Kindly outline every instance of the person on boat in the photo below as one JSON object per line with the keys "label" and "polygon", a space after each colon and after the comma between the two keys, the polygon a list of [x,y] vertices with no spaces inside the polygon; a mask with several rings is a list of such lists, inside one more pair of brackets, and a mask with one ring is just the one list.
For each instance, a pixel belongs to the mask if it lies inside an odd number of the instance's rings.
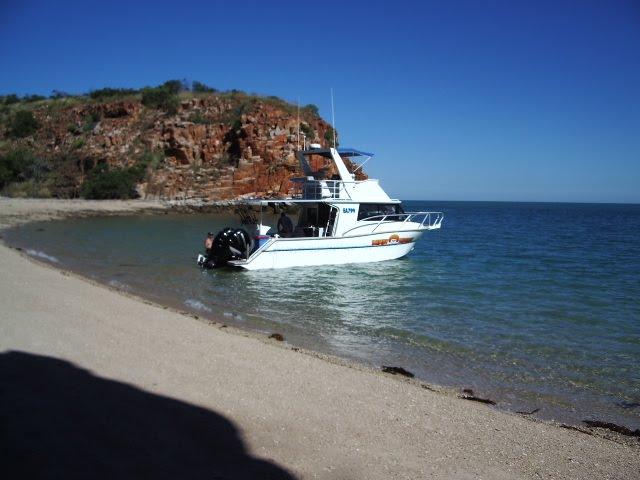
{"label": "person on boat", "polygon": [[278,221],[277,227],[279,235],[283,237],[291,237],[293,232],[293,223],[291,219],[287,216],[285,212],[282,212],[280,217]]}
{"label": "person on boat", "polygon": [[212,246],[213,246],[214,235],[212,232],[208,232],[204,242],[204,245],[207,256],[210,254]]}

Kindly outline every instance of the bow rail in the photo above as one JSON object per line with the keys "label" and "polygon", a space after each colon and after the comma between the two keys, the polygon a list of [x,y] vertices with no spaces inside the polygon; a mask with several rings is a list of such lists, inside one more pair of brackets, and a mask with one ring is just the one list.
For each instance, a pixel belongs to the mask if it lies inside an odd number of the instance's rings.
{"label": "bow rail", "polygon": [[378,222],[370,233],[375,233],[379,226],[383,224],[394,223],[400,223],[404,224],[411,223],[419,223],[418,230],[433,230],[440,229],[444,216],[443,212],[423,211],[425,212],[412,212],[388,214],[384,214],[367,217],[358,221],[358,225],[344,232],[343,236],[352,231],[361,228],[370,227],[370,223],[364,224],[361,222]]}

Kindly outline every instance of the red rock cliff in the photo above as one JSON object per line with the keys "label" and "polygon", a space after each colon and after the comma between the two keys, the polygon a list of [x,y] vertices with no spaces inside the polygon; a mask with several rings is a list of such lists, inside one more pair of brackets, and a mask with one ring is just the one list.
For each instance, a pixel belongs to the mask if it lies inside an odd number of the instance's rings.
{"label": "red rock cliff", "polygon": [[[168,114],[160,110],[146,107],[136,99],[98,103],[77,99],[63,104],[45,103],[31,109],[40,124],[38,131],[28,138],[16,139],[14,147],[26,146],[52,162],[66,185],[67,196],[75,196],[92,170],[102,164],[114,169],[134,166],[145,153],[152,153],[158,161],[148,167],[137,188],[139,195],[148,198],[221,200],[247,196],[284,196],[291,190],[290,178],[300,174],[296,157],[298,122],[296,107],[278,99],[228,93],[182,96],[176,113]],[[327,146],[332,128],[311,108],[302,108],[300,115],[301,129],[307,136],[307,143],[314,142]],[[362,172],[357,178],[367,178]]]}

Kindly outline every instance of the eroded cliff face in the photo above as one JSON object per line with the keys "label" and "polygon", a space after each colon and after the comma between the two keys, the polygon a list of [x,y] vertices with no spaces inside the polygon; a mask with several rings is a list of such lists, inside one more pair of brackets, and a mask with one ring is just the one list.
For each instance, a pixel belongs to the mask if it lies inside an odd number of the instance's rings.
{"label": "eroded cliff face", "polygon": [[[152,155],[155,161],[145,164],[145,172],[136,189],[142,198],[219,200],[256,196],[279,197],[287,195],[292,187],[290,178],[301,174],[295,154],[298,141],[298,119],[296,107],[277,99],[243,95],[211,94],[182,97],[176,114],[170,114],[144,106],[136,98],[100,103],[76,101],[69,104],[58,105],[51,103],[36,106],[31,110],[40,124],[38,131],[26,138],[11,140],[13,148],[26,147],[48,160],[53,168],[58,170],[61,196],[77,196],[86,180],[97,167],[114,169],[132,167],[145,155]],[[303,108],[300,114],[301,130],[307,134],[307,144],[313,142],[328,146],[332,128],[313,109]],[[323,168],[322,159],[315,160],[315,168]],[[362,172],[357,178],[366,178]],[[334,173],[328,168],[327,175]]]}

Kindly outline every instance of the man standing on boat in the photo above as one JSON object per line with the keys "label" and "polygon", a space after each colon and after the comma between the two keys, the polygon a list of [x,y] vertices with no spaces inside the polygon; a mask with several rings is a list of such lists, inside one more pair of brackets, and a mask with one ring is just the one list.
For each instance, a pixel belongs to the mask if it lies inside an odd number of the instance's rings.
{"label": "man standing on boat", "polygon": [[277,227],[279,235],[283,237],[291,237],[293,232],[293,224],[290,218],[283,211],[278,221]]}

